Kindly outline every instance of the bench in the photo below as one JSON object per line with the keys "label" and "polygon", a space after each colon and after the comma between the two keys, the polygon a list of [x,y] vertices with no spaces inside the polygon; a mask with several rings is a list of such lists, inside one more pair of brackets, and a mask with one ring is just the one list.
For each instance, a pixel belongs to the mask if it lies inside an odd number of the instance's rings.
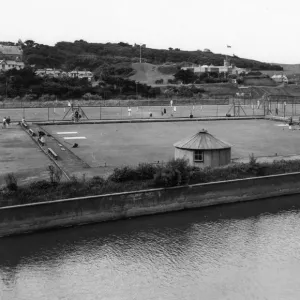
{"label": "bench", "polygon": [[36,133],[31,129],[29,129],[29,133],[33,136],[36,136]]}
{"label": "bench", "polygon": [[50,148],[48,148],[48,152],[56,161],[58,159],[58,155]]}

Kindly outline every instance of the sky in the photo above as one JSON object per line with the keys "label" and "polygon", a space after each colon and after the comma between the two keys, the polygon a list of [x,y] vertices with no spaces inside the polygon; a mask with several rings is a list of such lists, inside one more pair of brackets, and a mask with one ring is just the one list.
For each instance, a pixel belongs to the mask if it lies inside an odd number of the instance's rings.
{"label": "sky", "polygon": [[89,0],[4,0],[1,4],[0,33],[0,41],[14,41],[31,39],[39,43],[53,45],[60,41],[73,41],[82,39],[88,42],[111,43],[123,41],[132,44],[145,44],[149,47],[158,49],[179,48],[183,50],[202,50],[207,48],[216,53],[220,53],[268,62],[293,64],[300,63],[300,52],[298,48],[300,41],[300,19],[299,14],[300,0],[200,0]]}

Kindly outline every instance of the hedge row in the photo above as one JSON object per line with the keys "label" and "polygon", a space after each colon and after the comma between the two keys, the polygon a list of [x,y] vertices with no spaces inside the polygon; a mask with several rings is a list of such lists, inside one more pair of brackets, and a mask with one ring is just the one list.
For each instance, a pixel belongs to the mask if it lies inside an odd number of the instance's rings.
{"label": "hedge row", "polygon": [[163,165],[141,164],[137,167],[130,167],[116,168],[110,176],[106,179],[96,176],[91,179],[87,180],[84,175],[80,179],[75,177],[69,182],[61,182],[61,176],[53,168],[49,168],[49,181],[44,180],[35,182],[27,186],[18,186],[16,177],[12,174],[6,175],[6,187],[0,191],[0,206],[4,206],[38,202],[84,196],[97,195],[112,193],[145,189],[159,187],[168,187],[189,184],[212,182],[278,174],[296,172],[300,172],[300,160],[286,161],[282,160],[271,163],[257,163],[256,159],[252,156],[249,163],[240,163],[218,168],[206,168],[201,170],[188,165],[187,161],[180,159],[170,161]]}

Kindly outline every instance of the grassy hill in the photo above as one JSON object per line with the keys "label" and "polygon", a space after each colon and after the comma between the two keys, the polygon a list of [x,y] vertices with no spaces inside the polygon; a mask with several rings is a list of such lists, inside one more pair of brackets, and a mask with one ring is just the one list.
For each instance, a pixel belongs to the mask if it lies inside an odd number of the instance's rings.
{"label": "grassy hill", "polygon": [[168,72],[164,71],[164,66],[156,65],[148,63],[134,63],[133,62],[132,67],[135,71],[134,75],[129,78],[133,80],[143,83],[147,83],[149,85],[154,85],[156,80],[163,79],[165,84],[168,82],[168,79],[174,79],[174,78],[173,74],[176,73],[176,68],[174,69],[173,67],[173,71],[169,71],[170,74],[165,74]]}
{"label": "grassy hill", "polygon": [[[81,69],[85,69],[93,71],[100,67],[102,68],[113,67],[117,64],[124,63],[134,63],[139,62],[140,51],[140,47],[136,45],[131,45],[122,42],[118,43],[89,43],[82,40],[72,42],[58,42],[54,47],[33,42],[23,44],[24,56],[25,62],[38,68],[60,68],[66,70],[70,70],[76,68]],[[149,64],[162,65],[168,63],[174,63],[178,65],[203,64],[223,65],[224,55],[201,51],[188,51],[176,49],[162,49],[142,48],[142,61]],[[263,70],[281,70],[282,68],[277,65],[241,58],[235,56],[230,59],[237,66],[243,68],[247,68]]]}

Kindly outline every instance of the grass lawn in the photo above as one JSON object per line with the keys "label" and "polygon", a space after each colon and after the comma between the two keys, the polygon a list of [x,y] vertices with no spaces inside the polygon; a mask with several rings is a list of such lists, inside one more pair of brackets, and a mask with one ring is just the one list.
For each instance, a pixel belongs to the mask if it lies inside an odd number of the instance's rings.
{"label": "grass lawn", "polygon": [[0,185],[6,184],[4,178],[6,173],[14,173],[18,179],[18,184],[23,184],[41,179],[48,179],[49,177],[46,168],[51,165],[51,161],[41,151],[24,131],[17,125],[13,124],[10,128],[4,129],[0,128]]}
{"label": "grass lawn", "polygon": [[[103,166],[105,162],[110,166],[133,165],[143,162],[165,161],[174,157],[174,149],[173,144],[178,141],[197,132],[204,127],[210,133],[232,145],[232,158],[248,157],[252,153],[256,156],[283,155],[291,155],[300,154],[300,130],[290,131],[287,127],[277,126],[282,123],[263,120],[245,120],[243,121],[214,121],[192,122],[143,123],[121,124],[99,124],[91,125],[87,124],[61,125],[45,126],[45,129],[58,139],[64,146],[68,147],[75,142],[79,144],[79,147],[71,150],[92,167]],[[69,137],[71,136],[84,137],[87,139],[73,140],[64,140],[64,137]],[[77,132],[74,134],[57,134],[57,132]]]}

